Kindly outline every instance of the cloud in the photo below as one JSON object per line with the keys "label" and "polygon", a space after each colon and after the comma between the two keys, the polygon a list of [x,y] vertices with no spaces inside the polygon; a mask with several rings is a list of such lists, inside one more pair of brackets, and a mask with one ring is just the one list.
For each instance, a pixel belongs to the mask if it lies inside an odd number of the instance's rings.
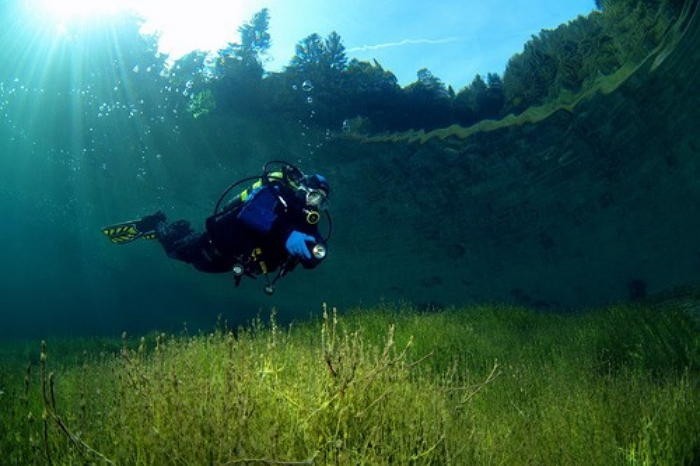
{"label": "cloud", "polygon": [[364,45],[347,49],[346,52],[361,52],[377,50],[388,48],[399,47],[407,45],[427,44],[432,45],[450,43],[459,41],[459,38],[453,37],[448,38],[438,39],[406,39],[396,42],[390,42],[371,45]]}

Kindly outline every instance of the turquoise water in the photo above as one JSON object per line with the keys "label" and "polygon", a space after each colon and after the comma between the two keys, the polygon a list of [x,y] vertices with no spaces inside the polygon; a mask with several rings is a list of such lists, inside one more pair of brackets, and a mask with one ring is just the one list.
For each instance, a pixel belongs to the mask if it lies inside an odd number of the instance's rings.
{"label": "turquoise water", "polygon": [[[415,108],[380,77],[364,89],[366,101],[350,100],[338,106],[332,96],[353,85],[350,76],[326,81],[311,68],[255,80],[234,66],[216,85],[206,84],[207,75],[182,62],[167,74],[151,40],[138,35],[138,25],[130,18],[105,20],[66,34],[62,40],[49,42],[3,3],[0,79],[0,211],[3,215],[0,296],[0,334],[5,337],[96,334],[210,328],[219,315],[235,324],[277,307],[283,320],[316,313],[323,302],[345,307],[405,300],[426,308],[485,301],[504,301],[547,309],[574,309],[645,296],[698,282],[700,251],[692,238],[698,238],[697,138],[690,129],[697,121],[697,92],[690,84],[697,76],[697,59],[687,56],[685,79],[660,91],[658,85],[679,68],[671,60],[655,74],[641,74],[617,93],[599,96],[570,113],[562,111],[540,122],[515,126],[465,139],[456,134],[419,143],[403,137],[394,142],[358,140],[352,130],[374,133],[475,123],[481,117],[443,111],[458,90],[432,89],[436,76],[424,75],[424,87],[412,88],[416,100],[426,91],[427,106]],[[258,174],[264,161],[281,158],[327,175],[335,189],[331,203],[335,227],[328,263],[313,271],[298,270],[283,280],[273,298],[262,294],[263,281],[248,280],[236,289],[230,275],[206,275],[166,258],[156,243],[145,241],[114,247],[100,233],[101,226],[162,210],[172,219],[185,218],[199,226],[211,212],[221,191],[238,178]],[[481,116],[498,119],[505,99],[492,75],[487,84],[492,92]],[[370,75],[387,77],[375,67]],[[580,81],[568,93],[582,91]],[[366,113],[375,120],[353,118]]]}

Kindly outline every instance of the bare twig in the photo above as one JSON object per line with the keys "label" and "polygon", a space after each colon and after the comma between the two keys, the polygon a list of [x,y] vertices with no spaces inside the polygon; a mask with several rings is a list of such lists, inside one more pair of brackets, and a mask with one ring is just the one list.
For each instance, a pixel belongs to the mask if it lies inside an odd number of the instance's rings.
{"label": "bare twig", "polygon": [[330,373],[334,378],[338,376],[337,372],[333,367],[331,359],[330,354],[327,353],[325,356],[325,361],[329,370]]}
{"label": "bare twig", "polygon": [[90,446],[77,436],[71,432],[62,419],[55,413],[50,410],[47,410],[48,415],[53,419],[61,430],[75,446],[81,447],[87,451],[98,457],[107,463],[111,465],[115,465],[116,463],[108,458],[104,455]]}
{"label": "bare twig", "polygon": [[434,352],[432,351],[431,351],[419,359],[413,362],[406,365],[407,369],[411,369],[425,360],[433,356]]}
{"label": "bare twig", "polygon": [[500,375],[500,372],[497,372],[499,366],[497,362],[495,362],[493,367],[486,379],[482,382],[477,385],[470,393],[461,400],[459,404],[462,405],[467,403],[487,385]]}
{"label": "bare twig", "polygon": [[48,419],[51,418],[59,428],[68,438],[74,446],[81,447],[86,451],[98,457],[108,464],[114,465],[115,463],[104,455],[91,447],[77,436],[71,432],[62,419],[55,413],[55,403],[53,372],[47,378],[46,369],[46,362],[47,358],[46,345],[45,341],[42,341],[41,346],[40,364],[41,374],[41,388],[44,407],[43,419],[44,423],[44,440],[46,456],[49,464],[52,464],[48,440]]}

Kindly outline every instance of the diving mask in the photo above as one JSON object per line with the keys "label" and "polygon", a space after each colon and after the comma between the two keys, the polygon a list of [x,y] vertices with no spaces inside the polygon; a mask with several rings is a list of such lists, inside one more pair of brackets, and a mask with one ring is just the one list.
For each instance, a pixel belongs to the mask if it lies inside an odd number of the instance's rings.
{"label": "diving mask", "polygon": [[327,196],[326,192],[322,190],[318,189],[314,189],[303,186],[299,188],[304,192],[306,205],[312,207],[320,209],[323,208],[326,202]]}

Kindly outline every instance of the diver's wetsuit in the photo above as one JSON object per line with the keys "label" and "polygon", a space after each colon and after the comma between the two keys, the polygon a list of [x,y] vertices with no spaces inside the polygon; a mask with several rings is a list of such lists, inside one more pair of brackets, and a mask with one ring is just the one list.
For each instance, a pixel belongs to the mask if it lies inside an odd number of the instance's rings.
{"label": "diver's wetsuit", "polygon": [[[191,264],[200,271],[215,273],[230,272],[235,264],[245,264],[254,258],[256,263],[263,262],[267,271],[273,271],[288,260],[290,256],[285,247],[285,242],[291,232],[295,230],[312,236],[321,243],[321,237],[316,224],[310,224],[307,220],[307,211],[302,200],[297,198],[293,190],[281,182],[274,181],[266,184],[252,193],[245,202],[227,206],[222,213],[207,218],[205,231],[201,233],[194,232],[187,221],[182,220],[169,224],[163,223],[157,227],[157,237],[168,256]],[[301,259],[303,267],[311,268],[317,265],[318,261]]]}

